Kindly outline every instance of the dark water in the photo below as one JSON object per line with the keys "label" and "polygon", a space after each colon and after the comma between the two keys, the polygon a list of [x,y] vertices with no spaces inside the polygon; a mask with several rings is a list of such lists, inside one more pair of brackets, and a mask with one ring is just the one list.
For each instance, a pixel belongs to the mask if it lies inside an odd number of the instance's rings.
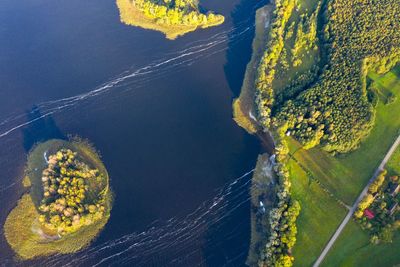
{"label": "dark water", "polygon": [[250,174],[261,148],[257,139],[245,133],[232,121],[231,102],[240,90],[245,67],[250,58],[251,42],[254,35],[254,12],[264,3],[253,0],[203,0],[204,6],[226,15],[226,23],[221,26],[189,34],[174,41],[168,41],[159,33],[121,25],[115,2],[110,0],[61,1],[29,0],[22,1],[2,0],[0,4],[0,226],[23,192],[20,183],[27,153],[34,143],[53,138],[65,138],[70,134],[89,138],[101,152],[105,164],[109,171],[115,199],[111,217],[105,228],[89,248],[72,255],[58,255],[29,262],[17,262],[3,235],[0,236],[0,261],[2,265],[71,266],[101,265],[160,266],[242,266],[247,255],[250,231],[248,194]]}

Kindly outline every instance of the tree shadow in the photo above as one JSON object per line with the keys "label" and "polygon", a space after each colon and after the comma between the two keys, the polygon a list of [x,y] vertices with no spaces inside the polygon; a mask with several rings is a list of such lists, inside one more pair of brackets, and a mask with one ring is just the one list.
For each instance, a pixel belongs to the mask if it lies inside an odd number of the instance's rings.
{"label": "tree shadow", "polygon": [[23,134],[23,146],[26,152],[30,151],[33,146],[37,143],[45,141],[51,139],[66,139],[66,137],[57,126],[53,118],[49,115],[46,116],[42,114],[40,110],[37,106],[33,106],[31,110],[26,112],[27,120],[32,122],[27,127],[22,130]]}
{"label": "tree shadow", "polygon": [[396,65],[392,70],[395,75],[400,79],[400,63]]}
{"label": "tree shadow", "polygon": [[[259,1],[253,0],[242,0],[234,9],[231,16],[234,29],[229,35],[228,47],[226,55],[227,62],[224,67],[225,74],[229,86],[235,97],[237,97],[240,93],[247,65],[250,61],[252,52],[252,44],[255,33],[255,20],[256,10],[260,7],[264,6],[268,1],[266,0]],[[243,33],[248,26],[249,30]]]}

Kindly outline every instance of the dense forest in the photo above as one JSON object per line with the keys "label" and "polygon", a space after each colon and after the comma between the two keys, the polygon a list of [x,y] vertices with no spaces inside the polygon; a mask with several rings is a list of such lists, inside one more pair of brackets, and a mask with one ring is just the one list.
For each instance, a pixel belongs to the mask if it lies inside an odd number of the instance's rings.
{"label": "dense forest", "polygon": [[[320,144],[326,151],[345,152],[355,149],[368,134],[374,123],[374,109],[368,98],[365,78],[368,71],[372,69],[380,73],[386,72],[399,60],[400,51],[400,2],[396,0],[359,0],[353,1],[339,0],[329,1],[325,6],[319,22],[323,24],[322,32],[319,36],[321,49],[325,55],[325,60],[319,75],[315,78],[311,75],[312,82],[311,86],[307,86],[311,80],[301,84],[304,88],[294,88],[294,93],[284,94],[276,101],[276,97],[282,95],[274,90],[273,83],[276,73],[276,66],[279,61],[283,61],[283,46],[286,35],[293,34],[288,21],[297,5],[304,1],[284,0],[277,0],[276,5],[275,19],[270,34],[270,39],[267,50],[260,64],[257,85],[257,102],[260,120],[264,126],[268,128],[272,126],[280,129],[280,132],[292,135],[302,143],[306,149]],[[291,61],[298,65],[300,59],[295,55],[300,46],[293,46]],[[297,42],[301,46],[307,46],[307,42]],[[311,32],[316,32],[311,20],[308,24],[314,28]],[[310,67],[311,74],[316,72]]]}
{"label": "dense forest", "polygon": [[42,172],[43,196],[39,210],[39,222],[48,230],[57,232],[57,234],[62,235],[78,230],[82,225],[89,225],[102,218],[105,212],[105,192],[97,192],[96,188],[100,187],[104,179],[98,169],[92,169],[77,157],[77,153],[67,149],[62,149],[48,158],[48,167]]}

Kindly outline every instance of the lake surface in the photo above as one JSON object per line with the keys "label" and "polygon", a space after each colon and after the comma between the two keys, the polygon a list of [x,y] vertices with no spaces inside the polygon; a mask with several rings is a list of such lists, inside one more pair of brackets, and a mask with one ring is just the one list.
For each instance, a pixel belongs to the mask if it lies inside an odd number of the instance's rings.
{"label": "lake surface", "polygon": [[90,247],[76,254],[54,256],[27,262],[17,262],[3,235],[0,235],[0,265],[57,266],[61,265],[84,266],[92,265],[101,266],[243,266],[246,259],[250,235],[249,181],[259,153],[263,150],[256,137],[249,135],[235,124],[232,118],[231,101],[240,91],[246,64],[250,60],[255,10],[266,2],[251,0],[202,0],[204,7],[226,15],[226,22],[221,26],[191,33],[172,41],[166,40],[161,33],[141,29],[121,24],[115,2],[110,0],[61,1],[29,0],[22,1],[2,0],[0,4],[0,225],[4,224],[5,219],[23,192],[21,181],[27,153],[36,142],[76,135],[89,139],[101,153],[110,175],[115,198],[110,220],[103,231]]}

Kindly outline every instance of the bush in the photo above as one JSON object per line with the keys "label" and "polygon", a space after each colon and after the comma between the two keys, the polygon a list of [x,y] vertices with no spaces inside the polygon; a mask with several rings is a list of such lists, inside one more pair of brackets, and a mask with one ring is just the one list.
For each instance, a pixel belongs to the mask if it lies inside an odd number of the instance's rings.
{"label": "bush", "polygon": [[373,202],[375,198],[374,197],[372,194],[368,193],[360,202],[356,211],[354,214],[354,215],[356,218],[360,218],[363,216],[364,212]]}
{"label": "bush", "polygon": [[383,170],[378,176],[372,184],[370,185],[369,190],[368,188],[369,193],[373,194],[377,192],[383,184],[385,180],[385,175],[386,177],[387,171],[385,170]]}
{"label": "bush", "polygon": [[390,93],[387,98],[385,104],[388,105],[389,105],[395,102],[397,99],[396,95],[391,92]]}

